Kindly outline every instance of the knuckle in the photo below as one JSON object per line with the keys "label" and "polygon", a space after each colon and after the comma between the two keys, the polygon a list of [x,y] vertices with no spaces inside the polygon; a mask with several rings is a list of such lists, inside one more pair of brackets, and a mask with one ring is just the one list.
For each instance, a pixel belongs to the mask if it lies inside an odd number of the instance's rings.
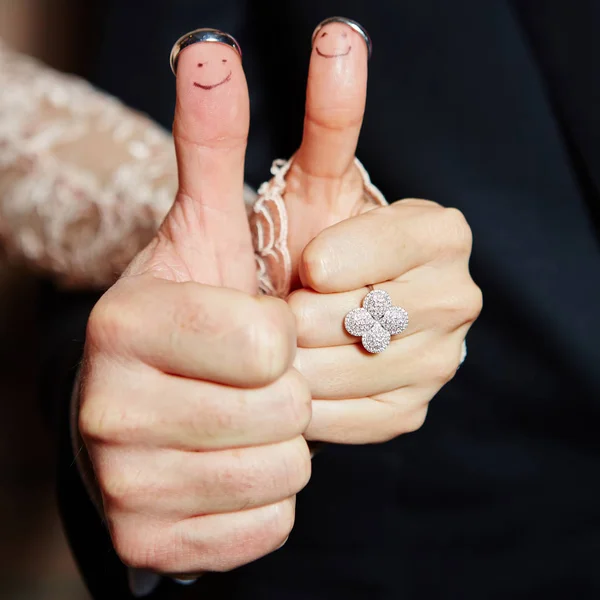
{"label": "knuckle", "polygon": [[311,309],[310,297],[304,289],[300,289],[293,292],[287,299],[288,305],[295,318],[296,328],[297,334],[299,341],[307,337],[312,327],[311,322],[311,315],[315,313]]}
{"label": "knuckle", "polygon": [[103,441],[111,438],[107,431],[112,428],[107,424],[107,420],[112,418],[111,413],[104,404],[102,399],[88,396],[82,396],[78,419],[79,432],[85,440]]}
{"label": "knuckle", "polygon": [[[354,107],[341,105],[334,103],[328,105],[321,106],[316,110],[314,108],[306,113],[306,118],[315,128],[327,131],[339,132],[353,126],[360,126],[362,119],[357,119]],[[310,174],[305,168],[304,172]]]}
{"label": "knuckle", "polygon": [[121,347],[124,341],[128,339],[128,334],[136,320],[134,315],[130,309],[129,304],[122,299],[121,295],[109,290],[98,302],[93,308],[88,320],[86,335],[86,344],[105,350],[114,350]]}
{"label": "knuckle", "polygon": [[283,418],[285,423],[291,423],[294,427],[294,432],[300,434],[305,432],[310,423],[312,415],[312,397],[308,383],[302,375],[295,369],[290,369],[284,378],[284,382],[287,387],[286,400],[286,410]]}
{"label": "knuckle", "polygon": [[117,554],[124,564],[129,567],[141,569],[150,568],[151,557],[146,546],[141,539],[141,530],[126,531],[122,526],[111,526],[110,529],[113,546]]}
{"label": "knuckle", "polygon": [[284,455],[282,461],[282,472],[281,481],[283,481],[282,497],[288,497],[294,495],[304,488],[310,479],[312,463],[310,457],[310,451],[306,442],[303,437],[299,436],[287,445],[288,450]]}
{"label": "knuckle", "polygon": [[412,433],[418,431],[425,423],[428,411],[427,407],[413,411],[410,415],[405,416],[403,420],[402,429],[402,433]]}
{"label": "knuckle", "polygon": [[377,444],[390,442],[404,433],[404,428],[398,423],[398,419],[391,419],[388,417],[383,424],[381,428],[372,434],[367,443],[375,443]]}
{"label": "knuckle", "polygon": [[451,248],[456,251],[469,253],[472,246],[472,232],[466,218],[462,212],[455,208],[445,208],[439,213],[442,220],[442,227],[449,240]]}
{"label": "knuckle", "polygon": [[110,468],[99,468],[96,464],[96,477],[106,506],[112,509],[121,509],[127,506],[135,504],[136,500],[139,495],[138,487],[132,478],[121,468],[115,468],[111,466]]}
{"label": "knuckle", "polygon": [[323,243],[322,237],[317,237],[311,241],[304,251],[301,258],[300,271],[303,282],[310,287],[317,291],[323,291],[327,288],[327,284],[331,277],[332,273],[332,267],[339,262],[339,258],[332,247]]}
{"label": "knuckle", "polygon": [[89,441],[110,443],[121,440],[126,432],[132,428],[126,423],[130,420],[125,409],[117,407],[114,402],[106,402],[103,397],[91,397],[87,396],[82,401],[79,416],[79,430],[83,438]]}
{"label": "knuckle", "polygon": [[295,503],[290,498],[281,502],[276,505],[276,510],[271,511],[271,517],[265,522],[265,537],[270,542],[269,546],[273,550],[283,545],[289,536],[293,528],[295,520]]}
{"label": "knuckle", "polygon": [[444,297],[451,300],[446,307],[443,322],[447,323],[450,328],[459,327],[465,324],[474,322],[480,314],[482,307],[482,291],[471,280],[467,285],[461,286],[457,294],[453,296],[449,295]]}
{"label": "knuckle", "polygon": [[132,521],[129,525],[125,522],[118,522],[109,526],[112,541],[115,551],[123,563],[127,566],[133,568],[150,570],[158,572],[167,572],[172,569],[170,553],[166,551],[167,545],[160,532],[154,532],[148,527]]}
{"label": "knuckle", "polygon": [[162,506],[161,499],[170,492],[170,488],[164,486],[152,473],[152,469],[148,467],[148,462],[137,457],[131,457],[132,452],[119,448],[104,448],[94,455],[94,472],[107,512],[120,513],[131,512],[140,514],[149,510],[155,510]]}
{"label": "knuckle", "polygon": [[376,441],[382,443],[390,441],[398,437],[418,430],[423,425],[426,414],[426,410],[408,410],[403,406],[397,406],[394,414],[390,416],[385,420],[384,425],[381,430],[380,435]]}
{"label": "knuckle", "polygon": [[481,288],[472,282],[470,286],[470,293],[469,300],[465,303],[468,308],[468,312],[466,322],[472,322],[476,320],[479,316],[483,308],[483,294]]}
{"label": "knuckle", "polygon": [[441,387],[450,381],[454,377],[459,366],[455,352],[442,351],[432,354],[429,358],[426,365],[426,375],[429,380],[437,384]]}
{"label": "knuckle", "polygon": [[280,300],[271,299],[268,304],[263,302],[265,306],[258,310],[241,324],[238,334],[240,339],[240,343],[249,350],[244,354],[249,364],[247,365],[257,382],[267,384],[276,381],[287,371],[293,359],[296,343],[293,333],[292,316],[284,302]]}
{"label": "knuckle", "polygon": [[210,571],[221,572],[227,572],[263,557],[281,547],[287,540],[294,525],[295,499],[289,498],[274,504],[259,508],[260,515],[254,523],[246,528],[238,528],[225,545],[222,540],[218,540],[211,549],[208,566]]}
{"label": "knuckle", "polygon": [[402,435],[407,432],[406,419],[406,410],[399,406],[395,407],[395,413],[387,418],[382,429],[380,442],[388,442]]}
{"label": "knuckle", "polygon": [[397,406],[397,413],[386,420],[387,426],[383,428],[382,437],[379,441],[382,442],[390,441],[402,435],[415,432],[422,427],[426,419],[428,409],[428,405],[424,406],[420,405],[416,408],[407,409],[405,406]]}

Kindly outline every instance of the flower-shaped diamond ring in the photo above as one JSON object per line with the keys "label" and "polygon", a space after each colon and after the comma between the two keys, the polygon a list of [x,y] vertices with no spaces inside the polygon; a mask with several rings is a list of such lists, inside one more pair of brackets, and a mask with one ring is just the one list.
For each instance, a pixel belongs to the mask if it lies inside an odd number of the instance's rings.
{"label": "flower-shaped diamond ring", "polygon": [[350,335],[362,337],[362,346],[370,353],[380,353],[388,347],[392,335],[396,335],[405,331],[408,325],[408,313],[404,308],[393,305],[390,295],[383,290],[372,289],[363,300],[362,307],[351,310],[345,317],[344,324],[346,330]]}

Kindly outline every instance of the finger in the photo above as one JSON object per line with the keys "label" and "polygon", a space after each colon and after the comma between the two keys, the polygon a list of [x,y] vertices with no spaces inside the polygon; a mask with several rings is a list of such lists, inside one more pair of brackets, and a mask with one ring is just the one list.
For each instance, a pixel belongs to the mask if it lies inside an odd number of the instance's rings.
{"label": "finger", "polygon": [[385,351],[376,355],[368,354],[359,344],[327,348],[298,349],[294,366],[307,379],[313,399],[334,400],[369,397],[413,385],[428,385],[439,382],[440,386],[448,382],[454,375],[460,363],[462,341],[465,335],[462,328],[453,333],[441,336],[435,332],[420,333],[393,341]]}
{"label": "finger", "polygon": [[[95,462],[95,472],[102,490],[105,502],[113,502],[122,510],[173,521],[208,514],[229,513],[271,504],[295,495],[307,485],[311,472],[310,452],[304,437],[299,437],[273,445],[258,446],[241,450],[224,450],[213,452],[187,452],[159,449],[149,454],[147,445],[129,450],[125,461],[119,448],[109,447]],[[105,464],[110,467],[105,474]],[[118,465],[118,476],[114,475]]]}
{"label": "finger", "polygon": [[[296,370],[290,369],[285,375],[272,384],[259,389],[244,389],[168,375],[155,371],[145,374],[145,394],[139,394],[139,373],[134,370],[121,372],[118,391],[104,390],[103,419],[92,419],[88,411],[84,420],[97,424],[95,431],[86,431],[98,440],[119,443],[197,452],[247,447],[282,442],[301,435],[309,424],[311,413],[311,398],[307,383]],[[127,404],[127,414],[123,414],[122,407]]]}
{"label": "finger", "polygon": [[[121,524],[118,536],[113,535],[113,542],[118,553],[126,564],[177,577],[187,573],[214,572],[228,571],[251,562],[275,550],[284,544],[294,524],[295,508],[295,498],[290,498],[275,504],[234,513],[206,515],[180,521],[158,533],[155,526],[146,526],[146,522],[137,517]],[[128,539],[137,541],[133,551],[126,546]]]}
{"label": "finger", "polygon": [[304,251],[300,265],[300,275],[303,285],[321,292],[334,292],[347,291],[397,278],[415,268],[438,260],[444,262],[460,259],[463,265],[467,263],[471,248],[471,231],[462,214],[454,209],[447,209],[431,203],[418,204],[401,201],[387,207],[379,208],[341,222],[326,229],[310,242]]}
{"label": "finger", "polygon": [[308,429],[305,433],[305,438],[310,441],[318,441],[345,444],[359,444],[380,443],[391,440],[400,435],[417,430],[423,424],[427,411],[428,402],[439,392],[439,388],[422,388],[414,386],[405,388],[371,398],[346,399],[333,402],[325,400],[313,400],[314,416]]}
{"label": "finger", "polygon": [[[452,331],[472,319],[480,303],[480,292],[473,284],[465,264],[461,264],[454,268],[439,269],[433,268],[413,270],[409,274],[394,281],[378,284],[376,288],[389,293],[393,306],[400,306],[408,312],[409,318],[408,328],[400,335],[404,337],[427,330]],[[362,306],[365,297],[369,292],[368,287],[348,292],[322,294],[308,288],[302,288],[292,293],[287,301],[295,317],[296,322],[298,346],[306,348],[327,347],[357,343],[357,337],[349,334],[344,327],[344,317],[352,310]]]}
{"label": "finger", "polygon": [[[120,279],[103,297],[95,307],[88,321],[87,348],[102,348],[137,366],[141,362],[166,373],[243,387],[258,387],[274,382],[288,369],[295,352],[296,343],[294,318],[284,301],[266,296],[256,297],[235,290],[198,284],[194,282],[178,283],[156,278],[152,274]],[[102,368],[103,360],[95,361],[95,368]]]}
{"label": "finger", "polygon": [[[304,129],[302,142],[295,158],[296,165],[308,176],[329,179],[341,178],[352,164],[362,123],[366,100],[368,48],[365,42],[366,31],[363,35],[344,21],[326,20],[315,32],[308,77]],[[357,23],[353,25],[363,31]]]}
{"label": "finger", "polygon": [[177,62],[177,98],[173,130],[179,173],[179,189],[176,201],[160,230],[176,244],[178,250],[192,266],[196,281],[227,286],[251,292],[256,292],[256,275],[250,232],[243,200],[244,161],[249,125],[249,101],[246,81],[239,54],[231,47],[222,43],[205,42],[192,44],[182,51]]}

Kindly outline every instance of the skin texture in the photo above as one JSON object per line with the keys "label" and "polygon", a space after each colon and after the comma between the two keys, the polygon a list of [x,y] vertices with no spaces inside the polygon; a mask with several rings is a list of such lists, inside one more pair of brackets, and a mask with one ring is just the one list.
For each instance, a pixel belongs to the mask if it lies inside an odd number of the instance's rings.
{"label": "skin texture", "polygon": [[[286,301],[256,296],[257,284],[251,237],[242,200],[243,166],[249,122],[248,93],[239,57],[230,47],[214,43],[194,44],[179,55],[174,133],[179,169],[179,190],[172,208],[156,237],[96,306],[89,321],[82,385],[79,427],[94,468],[115,550],[126,564],[178,576],[232,569],[272,552],[283,544],[293,527],[295,495],[309,481],[311,466],[306,439],[350,443],[377,443],[418,428],[423,423],[429,401],[458,368],[462,340],[481,307],[481,295],[467,271],[472,235],[461,213],[424,200],[405,200],[377,210],[366,201],[353,160],[365,106],[367,75],[367,49],[361,37],[347,26],[335,22],[322,29],[310,61],[303,140],[288,176],[286,202],[290,219],[289,243],[294,267],[295,290]],[[379,356],[368,355],[342,327],[345,313],[360,305],[370,283],[385,290],[410,313],[410,328]]]}

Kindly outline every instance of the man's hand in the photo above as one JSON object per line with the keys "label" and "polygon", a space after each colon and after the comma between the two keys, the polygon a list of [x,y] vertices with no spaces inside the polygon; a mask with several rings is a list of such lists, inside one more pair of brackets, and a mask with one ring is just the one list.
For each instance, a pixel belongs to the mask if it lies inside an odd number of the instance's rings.
{"label": "man's hand", "polygon": [[291,367],[297,345],[293,315],[283,300],[256,297],[257,279],[250,233],[242,197],[244,155],[248,128],[248,94],[239,56],[229,47],[215,42],[192,45],[180,54],[177,79],[178,98],[174,128],[180,177],[178,197],[155,239],[136,257],[123,276],[96,305],[89,322],[83,371],[79,425],[102,497],[104,512],[116,551],[126,564],[173,575],[225,570],[250,562],[282,545],[293,526],[295,495],[310,477],[310,456],[303,435],[311,416],[310,393],[302,377]]}

